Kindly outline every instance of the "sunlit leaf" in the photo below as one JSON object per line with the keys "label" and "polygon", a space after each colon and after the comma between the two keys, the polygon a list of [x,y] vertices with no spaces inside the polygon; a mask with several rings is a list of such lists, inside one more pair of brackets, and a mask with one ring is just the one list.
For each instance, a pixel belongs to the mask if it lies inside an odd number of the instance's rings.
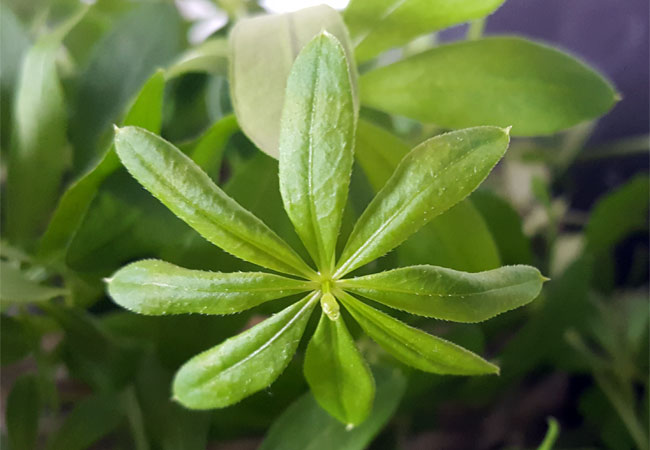
{"label": "sunlit leaf", "polygon": [[455,344],[412,327],[373,308],[345,293],[337,294],[346,308],[367,334],[383,348],[398,360],[405,364],[426,372],[454,375],[469,375],[498,374],[500,369],[477,355]]}
{"label": "sunlit leaf", "polygon": [[[328,6],[322,5],[287,14],[262,16],[243,20],[237,23],[233,29],[230,38],[230,66],[231,96],[236,115],[244,132],[258,147],[270,155],[277,158],[279,141],[281,113],[284,102],[286,85],[293,61],[304,46],[321,31],[326,30],[337,38],[341,43],[349,60],[353,60],[346,28],[338,12]],[[356,72],[351,70],[352,89],[356,91]]]}
{"label": "sunlit leaf", "polygon": [[422,143],[414,149],[403,159],[390,179],[369,205],[357,222],[340,257],[336,275],[343,275],[383,255],[397,246],[436,216],[442,213],[467,196],[483,181],[508,148],[509,137],[507,130],[491,127],[480,127],[440,135]]}
{"label": "sunlit leaf", "polygon": [[371,412],[374,398],[375,388],[373,377],[366,363],[360,354],[341,316],[333,321],[323,312],[320,321],[314,335],[310,341],[305,355],[304,370],[305,377],[317,402],[330,414],[346,425],[357,425],[363,422]]}
{"label": "sunlit leaf", "polygon": [[186,407],[194,409],[204,409],[221,408],[231,405],[271,384],[287,366],[295,352],[318,296],[314,293],[270,318],[221,344],[192,358],[180,368],[175,377],[173,385],[174,398]]}
{"label": "sunlit leaf", "polygon": [[512,134],[526,136],[551,134],[579,123],[603,115],[617,102],[617,94],[609,82],[592,69],[558,50],[518,38],[497,37],[449,44],[432,49],[367,73],[360,80],[361,98],[364,105],[449,128],[461,128],[482,125],[512,126]]}
{"label": "sunlit leaf", "polygon": [[321,270],[330,271],[335,263],[335,250],[347,196],[353,161],[354,130],[356,118],[348,68],[344,50],[334,36],[323,32],[305,46],[295,61],[288,79],[286,95],[282,116],[279,150],[280,189],[286,210],[304,244]]}

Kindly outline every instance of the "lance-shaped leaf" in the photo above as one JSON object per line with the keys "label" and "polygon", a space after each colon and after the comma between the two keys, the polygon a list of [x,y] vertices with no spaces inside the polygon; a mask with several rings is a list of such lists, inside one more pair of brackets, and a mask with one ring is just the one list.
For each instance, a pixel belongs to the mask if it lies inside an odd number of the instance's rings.
{"label": "lance-shaped leaf", "polygon": [[[87,212],[90,205],[103,181],[121,165],[112,145],[96,165],[72,184],[62,196],[39,246],[39,256],[48,259],[58,252],[66,250],[80,226]],[[162,109],[165,81],[163,71],[158,71],[144,84],[135,100],[127,112],[123,124],[139,126],[153,132],[159,132],[162,121]]]}
{"label": "lance-shaped leaf", "polygon": [[316,400],[326,411],[344,424],[357,425],[364,421],[372,410],[375,388],[373,376],[363,358],[360,354],[341,316],[332,321],[326,314],[322,313],[317,329],[310,341],[305,355],[304,370],[305,377]]}
{"label": "lance-shaped leaf", "polygon": [[341,276],[383,255],[394,248],[432,219],[448,209],[471,193],[486,177],[505,152],[509,141],[508,130],[494,127],[478,127],[444,134],[428,140],[416,147],[402,160],[392,176],[366,209],[356,224],[341,255],[336,274]]}
{"label": "lance-shaped leaf", "polygon": [[440,267],[423,265],[397,269],[361,277],[339,281],[338,285],[347,290],[397,309],[424,316],[460,322],[479,322],[509,310],[522,306],[535,299],[540,292],[544,279],[536,268],[522,265],[505,267],[478,273],[468,273]]}
{"label": "lance-shaped leaf", "polygon": [[387,49],[405,44],[417,36],[454,25],[483,17],[489,14],[502,4],[504,0],[461,0],[457,1],[441,0],[385,0],[381,1],[367,0],[352,0],[344,12],[344,19],[349,28],[357,59],[361,61],[367,60]]}
{"label": "lance-shaped leaf", "polygon": [[360,80],[361,99],[365,105],[449,128],[459,128],[483,125],[512,126],[512,134],[525,136],[550,134],[601,115],[608,111],[617,100],[617,94],[609,82],[592,69],[568,55],[554,49],[519,38],[498,37],[450,44],[432,49],[390,65],[366,73]]}
{"label": "lance-shaped leaf", "polygon": [[173,383],[174,398],[188,408],[201,409],[221,408],[231,405],[256,392],[269,386],[287,366],[295,352],[304,330],[311,312],[319,295],[314,293],[259,324],[211,349],[192,358],[179,369]]}
{"label": "lance-shaped leaf", "polygon": [[348,192],[353,160],[354,129],[356,120],[348,66],[343,48],[333,35],[323,32],[312,40],[302,51],[296,59],[288,79],[280,136],[279,159],[280,189],[286,210],[304,244],[321,270],[330,270],[334,265],[335,249]]}
{"label": "lance-shaped leaf", "polygon": [[69,292],[62,288],[43,285],[27,278],[21,270],[10,263],[0,259],[0,304],[22,303],[33,302],[42,302],[58,296],[64,295]]}
{"label": "lance-shaped leaf", "polygon": [[243,311],[267,301],[310,290],[307,282],[266,273],[254,272],[221,273],[186,269],[160,260],[145,260],[133,263],[119,270],[108,281],[108,291],[112,298],[120,305],[127,309],[141,314],[154,315],[193,313],[218,314],[228,314]]}
{"label": "lance-shaped leaf", "polygon": [[289,246],[260,220],[228,196],[189,158],[168,142],[152,133],[136,127],[125,127],[116,131],[115,146],[119,158],[133,176],[176,215],[187,223],[208,240],[228,252],[247,261],[281,272],[297,275],[309,276],[312,271]]}
{"label": "lance-shaped leaf", "polygon": [[464,375],[499,374],[498,367],[488,362],[477,355],[457,345],[438,337],[433,336],[410,326],[365,304],[346,293],[341,291],[336,294],[346,308],[367,334],[383,348],[397,359],[405,364],[423,371],[440,374]]}
{"label": "lance-shaped leaf", "polygon": [[[292,63],[304,46],[324,30],[334,35],[344,47],[349,60],[352,60],[352,53],[346,28],[339,13],[329,6],[321,5],[286,14],[267,15],[241,20],[234,27],[230,36],[230,86],[232,102],[237,118],[244,132],[261,150],[277,159],[281,114],[285,98],[285,90]],[[356,71],[352,71],[353,87],[356,93]]]}

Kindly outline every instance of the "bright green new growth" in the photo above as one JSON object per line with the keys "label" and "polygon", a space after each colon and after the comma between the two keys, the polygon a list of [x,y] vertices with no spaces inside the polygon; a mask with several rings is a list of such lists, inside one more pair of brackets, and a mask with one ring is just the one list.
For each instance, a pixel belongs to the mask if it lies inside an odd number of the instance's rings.
{"label": "bright green new growth", "polygon": [[442,374],[473,375],[498,373],[497,367],[465,349],[407,325],[375,309],[352,295],[356,295],[416,314],[461,322],[477,322],[530,302],[538,295],[544,280],[537,269],[520,265],[480,273],[465,273],[433,266],[414,266],[356,278],[343,278],[346,274],[388,253],[436,216],[460,202],[482,182],[505,152],[509,142],[508,129],[493,127],[470,128],[433,137],[408,153],[356,224],[338,260],[335,252],[350,180],[356,117],[350,73],[345,52],[336,38],[324,31],[308,43],[297,57],[289,75],[280,133],[280,187],[285,209],[315,264],[312,268],[276,234],[217,187],[203,171],[179,150],[153,133],[132,126],[116,130],[115,151],[130,173],[150,192],[209,241],[237,257],[289,276],[264,273],[215,273],[184,269],[162,261],[140,261],[125,267],[107,281],[109,293],[118,304],[137,313],[157,315],[187,313],[230,314],[274,299],[308,291],[304,298],[270,318],[188,361],[178,372],[173,383],[174,398],[188,408],[203,409],[226,407],[270,385],[291,361],[314,307],[320,302],[322,311],[319,324],[306,349],[304,375],[319,404],[335,418],[351,426],[363,422],[373,408],[374,379],[346,326],[339,303],[372,339],[399,361],[423,371]]}

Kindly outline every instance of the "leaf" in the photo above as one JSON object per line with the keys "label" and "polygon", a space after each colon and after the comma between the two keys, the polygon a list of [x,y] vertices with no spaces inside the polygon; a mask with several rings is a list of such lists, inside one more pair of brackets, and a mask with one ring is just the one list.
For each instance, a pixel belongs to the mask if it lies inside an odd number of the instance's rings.
{"label": "leaf", "polygon": [[537,297],[545,280],[536,268],[528,266],[509,266],[478,273],[468,273],[435,266],[412,266],[360,277],[338,281],[337,285],[344,289],[397,309],[424,316],[459,322],[480,322],[512,309],[525,305]]}
{"label": "leaf", "polygon": [[80,76],[70,133],[71,140],[76,149],[74,166],[78,170],[83,169],[97,156],[99,139],[102,134],[106,132],[146,80],[160,67],[164,67],[178,52],[182,39],[182,30],[178,14],[172,4],[145,4],[139,5],[120,17],[112,26],[111,30],[96,44],[89,62]]}
{"label": "leaf", "polygon": [[537,450],[552,450],[559,434],[559,425],[556,419],[550,416],[547,421],[548,421],[548,429],[543,441],[540,445]]}
{"label": "leaf", "polygon": [[314,293],[255,326],[192,358],[179,369],[173,383],[174,398],[186,407],[193,409],[203,409],[222,408],[238,402],[244,398],[270,385],[287,366],[295,352],[318,296]]}
{"label": "leaf", "polygon": [[192,160],[200,167],[206,171],[217,168],[221,160],[227,144],[229,140],[235,133],[239,131],[239,126],[235,117],[231,114],[223,117],[217,121],[206,131],[193,148],[190,155]]}
{"label": "leaf", "polygon": [[615,244],[629,234],[636,231],[647,231],[647,221],[648,217],[650,181],[647,174],[642,174],[635,177],[624,185],[599,200],[592,212],[586,228],[586,236],[589,249],[594,252],[600,252],[611,251]]}
{"label": "leaf", "polygon": [[504,0],[463,0],[450,2],[443,0],[386,0],[382,1],[362,0],[352,0],[344,12],[344,18],[350,32],[357,60],[365,61],[390,48],[404,45],[418,36],[445,28],[460,23],[481,18],[491,13],[502,4]]}
{"label": "leaf", "polygon": [[401,162],[390,179],[369,205],[357,222],[342,253],[337,268],[336,276],[341,276],[385,254],[397,246],[436,216],[447,210],[471,193],[486,177],[505,152],[509,141],[508,130],[491,127],[480,127],[445,134],[429,139],[412,150]]}
{"label": "leaf", "polygon": [[296,59],[288,79],[280,132],[279,157],[280,188],[285,208],[298,234],[321,271],[330,271],[335,263],[335,248],[347,199],[353,160],[354,129],[356,119],[349,72],[344,50],[335,37],[324,31],[307,44]]}
{"label": "leaf", "polygon": [[246,310],[264,302],[311,290],[308,283],[271,274],[255,272],[221,273],[185,269],[160,260],[145,260],[133,263],[121,269],[107,280],[109,294],[120,306],[140,314],[157,315],[192,313],[215,314],[229,314]]}
{"label": "leaf", "polygon": [[52,436],[47,446],[48,450],[82,450],[88,448],[97,441],[117,428],[123,418],[118,398],[113,394],[99,394],[84,399],[77,403],[75,407],[58,430]]}
{"label": "leaf", "polygon": [[167,69],[166,74],[168,80],[188,73],[203,72],[215,75],[226,75],[228,62],[228,44],[226,40],[222,38],[215,38],[207,40],[198,46],[189,49],[183,54]]}
{"label": "leaf", "polygon": [[401,139],[384,129],[364,119],[360,119],[358,123],[356,132],[355,155],[374,191],[377,192],[382,188],[393,173],[401,160],[407,155],[410,149]]}
{"label": "leaf", "polygon": [[499,253],[491,232],[480,213],[475,207],[471,197],[464,200],[434,219],[406,241],[399,249],[399,265],[431,264],[469,272],[477,272],[496,268],[501,265]]}
{"label": "leaf", "polygon": [[360,78],[360,95],[364,105],[448,128],[460,128],[483,125],[512,126],[512,135],[529,136],[550,134],[602,115],[610,109],[617,100],[617,94],[609,82],[588,66],[557,50],[519,38],[497,37],[444,45],[367,73]]}
{"label": "leaf", "polygon": [[0,263],[0,300],[3,305],[7,303],[17,303],[40,302],[48,300],[54,297],[61,296],[68,292],[64,289],[42,285],[27,278],[23,272],[12,264],[2,260]]}
{"label": "leaf", "polygon": [[31,450],[35,448],[38,434],[38,426],[40,407],[40,398],[38,388],[38,381],[34,375],[23,375],[15,381],[7,399],[6,413],[5,418],[9,447],[13,450]]}
{"label": "leaf", "polygon": [[342,317],[332,320],[323,311],[316,331],[310,341],[305,354],[304,371],[305,377],[316,400],[327,412],[346,425],[359,425],[371,414],[375,390],[374,379],[366,363],[356,347],[355,343],[346,327]]}
{"label": "leaf", "polygon": [[[119,161],[112,145],[96,165],[72,184],[62,196],[45,233],[41,241],[39,249],[39,257],[46,259],[52,258],[59,252],[63,252],[67,249],[80,226],[87,212],[90,205],[103,181],[119,167]],[[139,126],[153,132],[159,132],[162,121],[162,109],[164,89],[164,75],[162,71],[158,71],[144,84],[133,104],[127,112],[123,124]]]}
{"label": "leaf", "polygon": [[467,375],[499,374],[499,368],[483,359],[477,355],[455,344],[412,327],[367,305],[344,292],[340,291],[336,294],[346,308],[367,334],[385,350],[398,360],[407,365],[423,371],[439,374]]}
{"label": "leaf", "polygon": [[176,215],[187,223],[209,241],[237,257],[280,272],[310,276],[312,271],[293,250],[261,221],[225,194],[198,166],[171,144],[150,132],[134,127],[126,127],[116,131],[115,146],[119,158],[134,177]]}
{"label": "leaf", "polygon": [[39,231],[55,201],[61,180],[69,161],[69,152],[66,134],[67,118],[67,108],[56,65],[56,57],[60,49],[62,40],[70,29],[76,25],[86,11],[86,7],[82,7],[78,12],[53,31],[43,36],[29,49],[23,60],[16,90],[13,131],[9,159],[8,179],[6,185],[6,209],[11,212],[6,215],[6,236],[16,241],[24,241],[34,237]]}
{"label": "leaf", "polygon": [[361,450],[367,448],[371,441],[391,418],[404,394],[407,384],[406,378],[399,369],[391,368],[377,367],[374,372],[377,383],[376,389],[377,395],[371,414],[362,424],[350,430],[344,425],[326,413],[318,404],[311,393],[306,394],[291,405],[273,424],[259,450],[328,450],[332,449],[343,450]]}
{"label": "leaf", "polygon": [[[242,130],[262,150],[277,159],[279,154],[278,150],[282,107],[284,103],[286,83],[294,60],[303,47],[324,29],[333,35],[341,42],[349,62],[353,60],[347,31],[338,12],[328,6],[320,5],[288,14],[274,15],[267,15],[239,21],[232,30],[230,37],[230,66],[231,96],[234,109]],[[353,68],[350,75],[356,103],[356,73]]]}
{"label": "leaf", "polygon": [[37,336],[32,334],[30,329],[21,321],[3,313],[0,317],[0,344],[1,348],[0,353],[0,364],[2,366],[14,363],[23,359],[29,354],[34,347]]}

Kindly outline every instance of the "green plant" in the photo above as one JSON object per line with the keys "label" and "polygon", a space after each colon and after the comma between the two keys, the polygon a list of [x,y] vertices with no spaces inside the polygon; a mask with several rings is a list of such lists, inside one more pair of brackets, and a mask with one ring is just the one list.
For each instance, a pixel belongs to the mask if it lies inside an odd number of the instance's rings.
{"label": "green plant", "polygon": [[352,169],[356,116],[348,64],[341,44],[330,34],[324,32],[309,42],[297,57],[288,78],[280,138],[280,188],[285,209],[315,264],[316,270],[304,262],[297,253],[263,223],[220,190],[198,166],[171,144],[145,130],[131,127],[116,129],[115,146],[118,155],[131,174],[150,192],[209,241],[237,257],[295,278],[264,273],[213,273],[187,270],[161,261],[139,261],[120,270],[108,280],[109,294],[122,306],[138,313],[156,315],[186,313],[228,314],[242,311],[267,301],[309,291],[303,299],[243,333],[191,359],[178,372],[173,384],[174,397],[189,408],[205,409],[228,406],[269,385],[279,376],[294,354],[314,306],[319,302],[323,313],[306,350],[304,374],[319,404],[337,419],[351,426],[364,422],[373,407],[374,385],[372,374],[357,349],[341,314],[339,301],[367,334],[398,360],[417,369],[439,374],[476,375],[498,373],[497,367],[465,349],[411,327],[355,298],[357,294],[400,310],[429,317],[462,322],[478,322],[530,302],[539,294],[544,278],[531,266],[512,266],[474,274],[431,266],[414,266],[353,278],[343,277],[391,251],[428,222],[466,197],[477,187],[503,155],[509,142],[508,130],[494,127],[471,128],[437,136],[419,145],[403,158],[392,176],[360,216],[337,260],[336,250]]}

